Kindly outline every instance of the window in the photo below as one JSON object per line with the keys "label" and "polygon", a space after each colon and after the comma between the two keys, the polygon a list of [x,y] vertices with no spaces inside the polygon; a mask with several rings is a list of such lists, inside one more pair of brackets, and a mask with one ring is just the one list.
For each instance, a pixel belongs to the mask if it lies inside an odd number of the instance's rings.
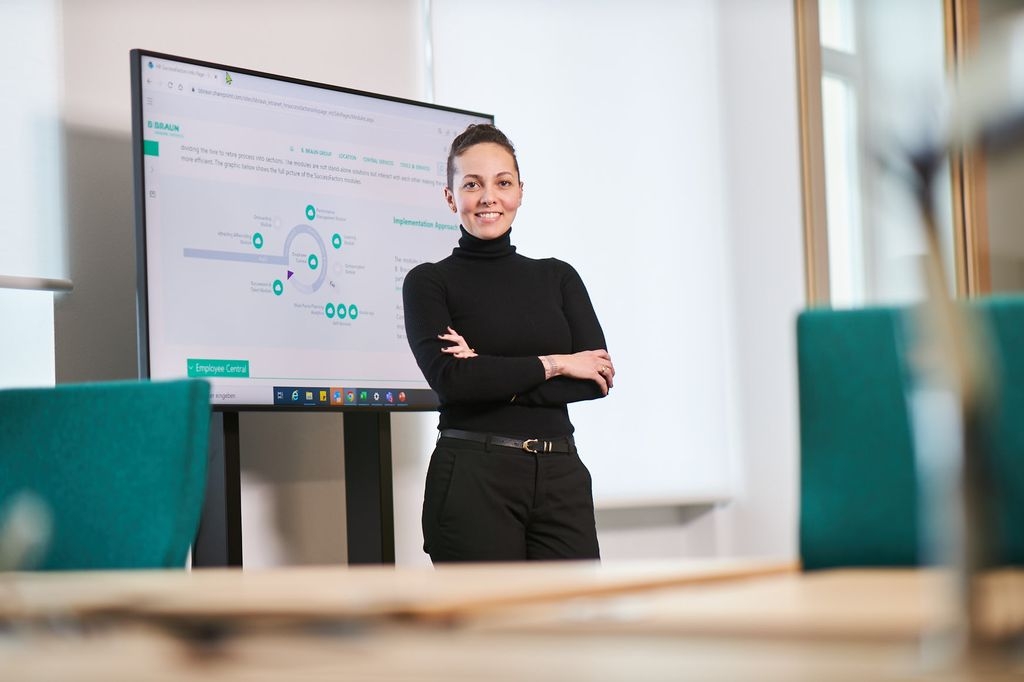
{"label": "window", "polygon": [[[945,37],[943,0],[902,0],[899,4],[877,0],[810,0],[797,2],[801,47],[802,101],[806,192],[820,194],[820,209],[805,201],[808,242],[816,240],[827,248],[809,243],[809,301],[840,307],[902,303],[920,300],[925,295],[924,262],[927,249],[920,207],[916,204],[909,155],[936,142],[945,114]],[[955,287],[951,182],[948,164],[936,175],[936,202],[943,258],[951,288]]]}

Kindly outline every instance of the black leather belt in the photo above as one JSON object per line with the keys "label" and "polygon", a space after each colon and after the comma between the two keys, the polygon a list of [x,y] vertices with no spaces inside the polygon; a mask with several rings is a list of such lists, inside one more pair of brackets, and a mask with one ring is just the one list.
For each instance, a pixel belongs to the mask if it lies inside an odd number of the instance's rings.
{"label": "black leather belt", "polygon": [[571,453],[574,448],[574,440],[572,436],[562,437],[551,440],[532,438],[523,440],[479,432],[466,431],[457,429],[445,429],[440,431],[439,437],[471,441],[503,447],[519,449],[531,453]]}

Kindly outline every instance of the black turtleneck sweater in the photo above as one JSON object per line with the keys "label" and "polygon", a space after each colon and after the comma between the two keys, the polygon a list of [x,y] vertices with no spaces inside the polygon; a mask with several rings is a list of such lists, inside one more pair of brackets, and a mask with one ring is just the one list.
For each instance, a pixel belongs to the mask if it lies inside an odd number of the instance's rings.
{"label": "black turtleneck sweater", "polygon": [[[547,380],[539,356],[606,348],[604,336],[582,280],[570,264],[554,259],[534,260],[518,254],[510,241],[510,231],[495,240],[481,240],[462,230],[462,236],[452,255],[438,262],[421,264],[407,274],[403,288],[406,333],[414,356],[427,381],[441,399],[439,429],[454,428],[527,438],[564,436],[573,432],[566,403],[602,397],[599,386],[593,381],[557,377]],[[462,360],[441,352],[441,348],[452,344],[437,338],[450,326],[462,335],[479,356]]]}

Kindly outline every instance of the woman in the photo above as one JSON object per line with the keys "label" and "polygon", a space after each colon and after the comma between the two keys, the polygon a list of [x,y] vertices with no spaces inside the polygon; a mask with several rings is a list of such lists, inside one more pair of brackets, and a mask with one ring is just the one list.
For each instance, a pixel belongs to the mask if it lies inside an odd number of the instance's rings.
{"label": "woman", "polygon": [[509,233],[524,192],[514,148],[506,136],[492,125],[471,125],[453,141],[448,159],[445,199],[450,209],[460,217],[462,237],[449,258],[415,267],[406,277],[403,290],[407,336],[420,369],[440,400],[439,438],[428,467],[423,512],[424,548],[434,561],[495,561],[599,558],[590,475],[576,453],[566,403],[604,397],[613,384],[614,371],[601,328],[580,277],[570,265],[555,259],[533,260],[517,254]]}

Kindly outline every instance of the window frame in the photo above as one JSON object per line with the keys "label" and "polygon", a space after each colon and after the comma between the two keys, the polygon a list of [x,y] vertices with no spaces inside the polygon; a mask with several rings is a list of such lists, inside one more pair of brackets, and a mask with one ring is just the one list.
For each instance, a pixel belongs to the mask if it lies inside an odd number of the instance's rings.
{"label": "window frame", "polygon": [[[819,24],[819,0],[794,0],[794,6],[800,127],[803,222],[805,249],[805,287],[808,306],[826,306],[831,304],[828,237],[825,182],[824,137],[821,84],[823,73],[848,70],[843,66],[843,57],[830,48],[821,49]],[[977,148],[954,149],[950,156],[950,172],[954,254],[955,292],[957,297],[974,297],[991,291],[988,238],[986,223],[984,158]],[[943,0],[946,71],[957,78],[966,59],[977,45],[979,19],[978,0]],[[866,256],[865,266],[870,269],[871,265]]]}

